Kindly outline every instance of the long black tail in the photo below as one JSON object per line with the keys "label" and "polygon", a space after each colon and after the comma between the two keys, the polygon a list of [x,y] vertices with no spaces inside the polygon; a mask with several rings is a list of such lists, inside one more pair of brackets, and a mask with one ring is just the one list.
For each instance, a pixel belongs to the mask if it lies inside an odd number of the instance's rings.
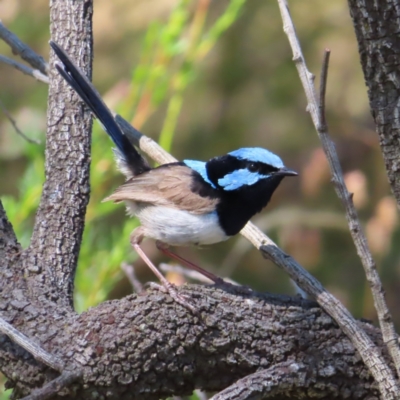
{"label": "long black tail", "polygon": [[142,173],[150,169],[147,162],[129,141],[115,121],[111,112],[101,98],[94,86],[69,57],[61,47],[53,41],[50,41],[50,45],[58,57],[61,62],[56,62],[55,66],[58,71],[67,82],[77,93],[90,109],[100,122],[117,147],[116,155],[117,163],[122,171],[129,177],[129,175],[134,176]]}

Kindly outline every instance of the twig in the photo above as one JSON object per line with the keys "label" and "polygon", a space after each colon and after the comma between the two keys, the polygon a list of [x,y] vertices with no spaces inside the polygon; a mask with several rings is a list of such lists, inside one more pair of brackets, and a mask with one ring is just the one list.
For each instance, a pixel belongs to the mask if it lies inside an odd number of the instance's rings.
{"label": "twig", "polygon": [[[172,265],[164,263],[160,263],[159,267],[162,272],[174,272],[179,274],[187,278],[198,281],[203,283],[210,284],[212,281],[203,275],[196,271],[188,269],[179,265]],[[224,280],[229,283],[236,285],[238,285],[238,283],[231,279],[224,276]]]}
{"label": "twig", "polygon": [[291,361],[277,364],[268,369],[259,371],[239,380],[227,388],[210,398],[210,400],[239,400],[256,399],[269,397],[273,397],[286,394],[293,388],[298,387],[306,387],[306,383],[311,377],[307,376],[308,369],[304,364]]}
{"label": "twig", "polygon": [[62,373],[65,369],[65,365],[63,361],[57,357],[43,350],[40,346],[33,342],[31,340],[8,323],[0,316],[0,332],[8,336],[11,340],[19,345],[31,354],[36,360],[41,362],[55,370]]}
{"label": "twig", "polygon": [[165,273],[172,272],[172,273],[176,273],[183,276],[183,277],[207,284],[210,284],[212,281],[203,275],[196,271],[192,270],[190,270],[179,265],[172,265],[164,263],[160,263],[159,266],[160,270]]}
{"label": "twig", "polygon": [[[284,30],[288,37],[293,53],[293,58],[299,73],[300,78],[307,97],[308,104],[307,108],[310,114],[321,141],[323,149],[328,159],[336,191],[346,210],[346,217],[348,221],[351,234],[359,256],[363,264],[367,279],[371,287],[384,341],[387,345],[399,375],[400,372],[400,351],[397,337],[389,310],[386,303],[382,286],[377,272],[376,265],[371,255],[352,200],[352,196],[347,190],[335,147],[329,136],[325,119],[325,98],[326,82],[329,54],[325,54],[321,84],[321,97],[322,101],[318,102],[314,85],[314,78],[307,68],[289,11],[287,0],[278,0],[284,26]],[[392,372],[385,364],[375,364],[379,357],[380,363],[384,363],[378,350],[366,347],[358,342],[356,346],[369,369],[378,383],[382,394],[386,398],[391,398],[395,392],[400,393]],[[371,353],[376,354],[372,359]],[[379,368],[384,368],[384,372]]]}
{"label": "twig", "polygon": [[400,350],[398,342],[398,336],[396,333],[391,314],[387,305],[385,298],[384,290],[378,273],[376,265],[369,248],[368,243],[358,217],[353,201],[353,195],[348,192],[344,179],[343,174],[336,152],[334,144],[329,136],[325,113],[325,99],[326,85],[329,62],[330,50],[325,50],[321,75],[319,107],[319,121],[318,130],[325,152],[329,154],[332,177],[336,192],[345,207],[346,216],[351,234],[359,256],[363,265],[365,273],[373,295],[375,308],[376,308],[384,342],[385,342],[391,355],[398,373],[400,377]]}
{"label": "twig", "polygon": [[0,99],[0,108],[1,108],[3,112],[9,120],[12,125],[17,133],[19,135],[25,139],[27,141],[34,144],[41,144],[41,142],[37,140],[33,139],[30,138],[23,133],[18,127],[16,122],[9,112],[6,108],[3,102]]}
{"label": "twig", "polygon": [[25,74],[33,77],[39,81],[49,84],[49,78],[40,71],[37,69],[33,69],[27,66],[2,55],[0,55],[0,62],[2,62],[11,66],[24,73]]}
{"label": "twig", "polygon": [[[308,210],[290,207],[285,207],[265,213],[254,219],[254,223],[264,232],[268,233],[278,228],[283,228],[289,226],[298,226],[316,228],[322,228],[343,230],[347,231],[348,227],[342,213],[328,211]],[[237,267],[245,254],[254,246],[242,237],[237,239],[234,245],[223,260],[219,269],[219,273],[226,276],[230,276]]]}
{"label": "twig", "polygon": [[132,143],[138,147],[152,159],[161,164],[169,163],[178,161],[171,155],[167,152],[154,141],[150,138],[144,135],[128,123],[127,121],[117,114],[115,114],[115,119],[121,128],[124,133],[129,139]]}
{"label": "twig", "polygon": [[45,351],[39,346],[0,317],[0,332],[8,336],[12,341],[20,346],[27,351],[38,361],[61,373],[61,375],[43,386],[42,388],[36,390],[30,395],[24,398],[24,400],[44,400],[50,398],[56,394],[62,389],[83,376],[83,372],[81,369],[68,367],[65,364],[61,359]]}
{"label": "twig", "polygon": [[354,318],[341,302],[325,289],[320,282],[307,271],[290,256],[282,251],[274,242],[260,231],[257,227],[249,222],[241,232],[246,238],[252,242],[254,246],[260,250],[264,257],[270,260],[280,267],[295,281],[297,285],[318,302],[321,306],[338,324],[343,331],[349,338],[362,357],[365,363],[380,386],[383,395],[385,399],[394,399],[393,393],[399,393],[396,382],[390,369],[387,365],[379,350],[366,333],[359,325]]}
{"label": "twig", "polygon": [[124,262],[121,264],[121,268],[124,272],[132,286],[134,292],[139,294],[143,292],[143,287],[142,283],[138,280],[136,276],[134,267],[131,265]]}
{"label": "twig", "polygon": [[319,104],[318,102],[318,118],[319,124],[317,128],[318,132],[327,132],[328,126],[327,128],[325,105],[326,92],[328,72],[329,66],[330,53],[330,49],[325,49],[321,70],[320,79]]}
{"label": "twig", "polygon": [[197,388],[194,392],[198,399],[201,400],[207,400],[209,399],[207,395],[204,391],[198,389]]}
{"label": "twig", "polygon": [[29,46],[24,43],[13,33],[6,28],[0,21],[0,38],[4,41],[11,47],[13,54],[19,55],[35,69],[37,69],[46,76],[49,67],[45,60],[31,49]]}
{"label": "twig", "polygon": [[39,389],[34,390],[33,393],[21,399],[22,400],[45,400],[51,398],[60,392],[60,390],[68,386],[72,383],[80,379],[83,374],[81,370],[74,370],[72,371],[64,370],[60,376],[49,382]]}

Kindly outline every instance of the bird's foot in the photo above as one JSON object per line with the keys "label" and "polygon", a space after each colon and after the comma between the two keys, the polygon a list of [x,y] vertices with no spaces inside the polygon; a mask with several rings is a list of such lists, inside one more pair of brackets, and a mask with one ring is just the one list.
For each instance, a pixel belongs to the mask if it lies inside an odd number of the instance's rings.
{"label": "bird's foot", "polygon": [[149,283],[150,287],[151,287],[161,291],[164,293],[168,293],[174,301],[181,305],[187,309],[192,313],[197,315],[199,310],[198,310],[195,305],[193,305],[191,301],[189,296],[186,296],[178,293],[176,289],[175,285],[169,282],[158,284],[154,282]]}

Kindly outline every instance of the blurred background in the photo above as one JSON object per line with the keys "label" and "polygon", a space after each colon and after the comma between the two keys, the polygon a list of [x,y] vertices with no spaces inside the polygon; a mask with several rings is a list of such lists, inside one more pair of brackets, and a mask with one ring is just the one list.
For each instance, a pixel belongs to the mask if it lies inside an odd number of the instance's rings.
{"label": "blurred background", "polygon": [[[94,14],[94,83],[109,105],[147,135],[158,141],[177,158],[207,159],[244,146],[263,146],[280,155],[287,166],[299,171],[299,177],[284,180],[266,210],[252,220],[314,275],[358,317],[377,320],[360,262],[351,239],[341,205],[335,194],[326,161],[306,108],[305,98],[282,26],[278,6],[275,1],[218,0],[96,0]],[[400,248],[393,244],[399,236],[397,209],[389,190],[383,162],[369,109],[355,38],[346,1],[290,1],[291,10],[309,68],[318,78],[324,47],[332,50],[328,82],[327,111],[331,134],[336,144],[349,190],[355,193],[354,199],[385,286],[389,305],[399,327],[400,313],[396,304],[396,294],[400,289]],[[46,124],[47,86],[5,65],[0,65],[0,196],[23,246],[28,245],[44,178],[44,145]],[[123,179],[114,167],[110,141],[96,122],[93,135],[92,191],[76,280],[75,304],[79,313],[109,298],[120,298],[133,290],[121,267],[122,263],[134,264],[137,277],[143,282],[154,279],[149,270],[139,261],[129,245],[129,234],[137,222],[126,217],[123,205],[100,203]],[[210,270],[260,291],[295,295],[296,290],[283,272],[265,259],[239,236],[224,243],[200,249],[180,248],[178,253]],[[49,17],[48,0],[1,0],[0,17],[3,23],[36,51],[48,59]],[[159,254],[152,240],[147,240],[143,246],[155,264],[168,261]],[[17,135],[3,109],[10,113],[24,134],[41,144],[31,143]],[[168,278],[178,284],[187,279],[178,272],[168,272]],[[0,41],[0,54],[13,57],[9,48]]]}

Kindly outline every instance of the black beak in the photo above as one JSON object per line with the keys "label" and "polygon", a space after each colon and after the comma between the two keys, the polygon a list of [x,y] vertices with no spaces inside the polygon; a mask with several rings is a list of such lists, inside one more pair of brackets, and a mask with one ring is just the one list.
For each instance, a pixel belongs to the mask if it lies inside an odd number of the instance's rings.
{"label": "black beak", "polygon": [[289,176],[296,176],[299,174],[296,171],[289,169],[285,167],[282,168],[274,173],[274,175]]}

